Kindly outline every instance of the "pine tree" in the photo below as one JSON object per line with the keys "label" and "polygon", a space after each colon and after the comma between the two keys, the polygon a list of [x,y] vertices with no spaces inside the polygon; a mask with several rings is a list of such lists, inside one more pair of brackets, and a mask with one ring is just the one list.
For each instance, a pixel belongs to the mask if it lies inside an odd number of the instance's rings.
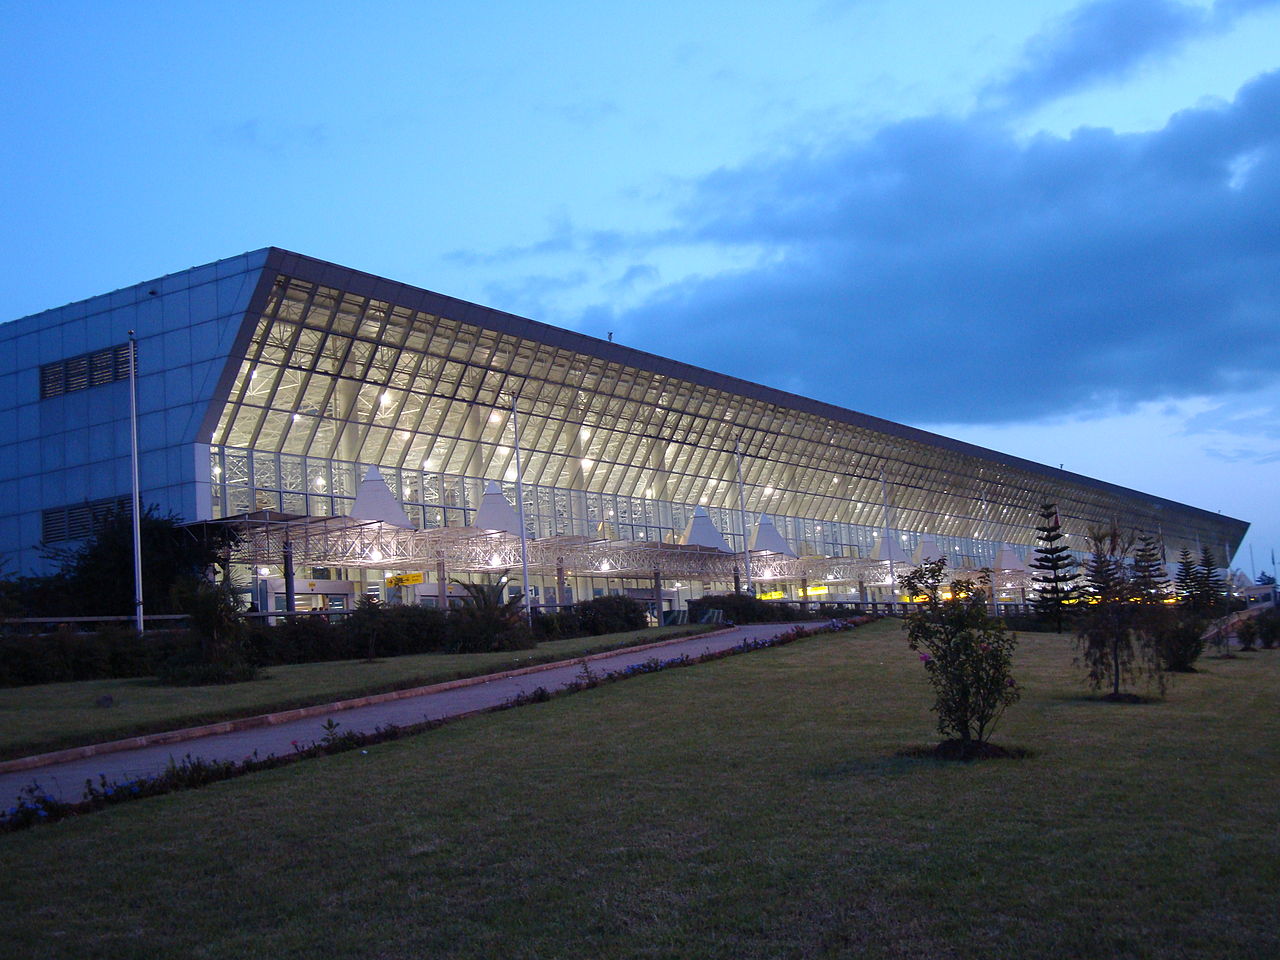
{"label": "pine tree", "polygon": [[1136,599],[1148,603],[1161,602],[1168,593],[1169,587],[1161,556],[1161,551],[1156,538],[1150,535],[1143,535],[1134,553],[1130,582],[1132,596]]}
{"label": "pine tree", "polygon": [[1128,584],[1123,556],[1113,552],[1110,534],[1095,532],[1091,536],[1093,551],[1084,563],[1084,592],[1092,599],[1099,603],[1115,602],[1127,599]]}
{"label": "pine tree", "polygon": [[1194,604],[1199,612],[1205,615],[1213,615],[1223,604],[1226,591],[1225,583],[1219,572],[1218,565],[1211,548],[1202,546],[1200,557],[1196,567],[1196,588]]}
{"label": "pine tree", "polygon": [[1043,504],[1039,515],[1043,523],[1036,527],[1039,545],[1029,566],[1042,574],[1033,577],[1037,590],[1036,606],[1041,617],[1053,619],[1057,633],[1062,633],[1064,606],[1078,596],[1076,562],[1065,544],[1056,504]]}
{"label": "pine tree", "polygon": [[1193,605],[1198,588],[1197,571],[1197,565],[1189,549],[1184,546],[1179,555],[1178,568],[1175,579],[1175,593],[1182,604]]}

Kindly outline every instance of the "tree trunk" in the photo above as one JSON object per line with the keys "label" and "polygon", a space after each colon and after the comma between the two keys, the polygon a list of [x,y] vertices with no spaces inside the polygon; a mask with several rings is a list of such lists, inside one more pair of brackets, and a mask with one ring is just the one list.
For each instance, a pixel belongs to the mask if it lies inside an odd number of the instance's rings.
{"label": "tree trunk", "polygon": [[1120,692],[1120,677],[1119,654],[1118,650],[1119,644],[1119,637],[1114,637],[1112,643],[1113,692],[1118,699]]}

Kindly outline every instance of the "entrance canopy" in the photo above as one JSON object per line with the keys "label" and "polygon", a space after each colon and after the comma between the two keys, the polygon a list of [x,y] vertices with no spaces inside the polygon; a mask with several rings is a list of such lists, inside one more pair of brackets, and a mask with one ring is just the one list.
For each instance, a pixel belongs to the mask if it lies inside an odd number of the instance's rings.
{"label": "entrance canopy", "polygon": [[[488,573],[520,566],[520,537],[507,532],[467,527],[407,529],[382,521],[364,521],[349,517],[316,517],[261,511],[206,523],[233,528],[240,540],[230,556],[233,562],[257,565],[281,563],[288,542],[297,565],[411,571],[431,569],[442,560],[451,573]],[[526,549],[530,573],[552,577],[561,568],[568,576],[582,577],[603,576],[651,581],[656,570],[665,578],[727,584],[745,567],[743,555],[705,546],[561,536],[527,540]],[[753,581],[802,581],[884,586],[890,582],[888,562],[850,557],[792,557],[779,552],[755,550],[751,554]]]}

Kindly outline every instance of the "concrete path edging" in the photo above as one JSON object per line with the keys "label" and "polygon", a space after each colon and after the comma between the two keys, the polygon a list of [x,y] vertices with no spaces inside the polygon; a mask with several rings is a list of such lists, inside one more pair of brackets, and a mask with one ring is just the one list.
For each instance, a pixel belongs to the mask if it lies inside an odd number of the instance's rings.
{"label": "concrete path edging", "polygon": [[[101,755],[153,746],[184,742],[215,735],[274,725],[371,705],[557,669],[577,663],[609,658],[623,652],[635,653],[683,642],[692,638],[686,635],[634,646],[618,648],[589,655],[432,684],[276,712],[64,749],[0,762],[0,774],[18,772]],[[717,637],[733,628],[727,628],[692,635],[697,638]]]}

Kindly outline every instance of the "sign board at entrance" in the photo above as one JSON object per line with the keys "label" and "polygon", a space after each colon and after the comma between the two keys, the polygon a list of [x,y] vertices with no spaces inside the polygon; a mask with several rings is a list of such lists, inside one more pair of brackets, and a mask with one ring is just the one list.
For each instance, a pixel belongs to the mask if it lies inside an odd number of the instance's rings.
{"label": "sign board at entrance", "polygon": [[424,574],[420,572],[395,575],[385,578],[385,583],[388,588],[420,584],[424,583]]}

